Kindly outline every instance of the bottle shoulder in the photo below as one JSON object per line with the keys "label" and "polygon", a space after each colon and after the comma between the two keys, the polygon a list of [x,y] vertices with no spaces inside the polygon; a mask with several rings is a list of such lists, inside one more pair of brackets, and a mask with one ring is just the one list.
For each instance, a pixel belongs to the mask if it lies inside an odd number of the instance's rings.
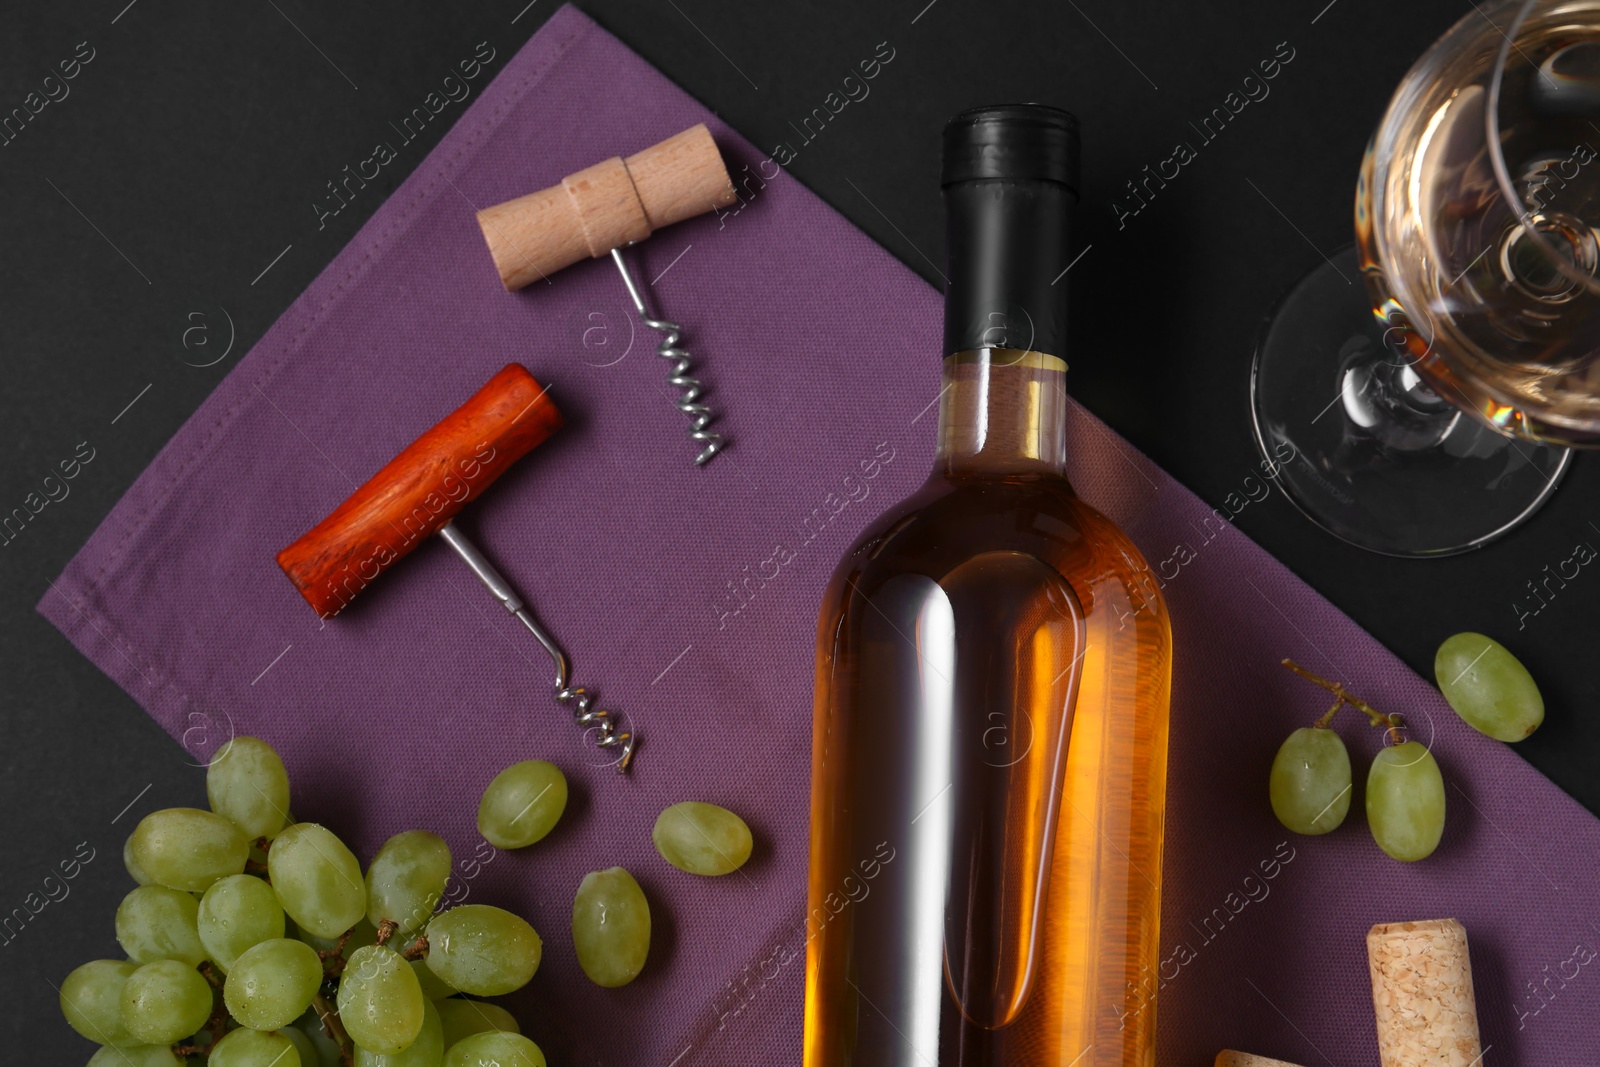
{"label": "bottle shoulder", "polygon": [[1158,583],[1138,548],[1116,525],[1074,493],[1068,481],[1058,478],[954,480],[935,474],[921,489],[873,522],[841,560],[829,589],[841,595],[846,585],[865,591],[900,574],[920,574],[938,583],[980,557],[1010,553],[1032,556],[1057,573],[1082,594],[1108,582],[1122,587],[1145,608],[1164,618]]}

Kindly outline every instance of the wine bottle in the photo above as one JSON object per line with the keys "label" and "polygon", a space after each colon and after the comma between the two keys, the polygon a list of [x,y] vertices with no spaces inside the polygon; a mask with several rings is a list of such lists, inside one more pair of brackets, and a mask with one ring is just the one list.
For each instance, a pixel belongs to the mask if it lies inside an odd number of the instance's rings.
{"label": "wine bottle", "polygon": [[820,612],[815,696],[804,1055],[806,1067],[1081,1067],[1152,1064],[1170,670],[1170,632],[1158,584],[1129,538],[1076,496],[1065,475],[1066,276],[1070,214],[1079,194],[1077,119],[1055,108],[1017,104],[966,111],[943,132],[948,274],[937,456],[925,487],[875,522],[844,558],[831,579]]}

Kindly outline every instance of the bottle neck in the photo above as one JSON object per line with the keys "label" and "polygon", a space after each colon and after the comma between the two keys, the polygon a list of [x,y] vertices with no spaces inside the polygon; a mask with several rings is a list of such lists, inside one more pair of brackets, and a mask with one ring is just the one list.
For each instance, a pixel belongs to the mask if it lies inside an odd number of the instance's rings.
{"label": "bottle neck", "polygon": [[1009,349],[1064,354],[1067,342],[1067,278],[1071,214],[1077,197],[1067,186],[1043,180],[985,180],[961,182],[944,188],[946,211],[946,278],[943,352],[947,354],[980,349]]}
{"label": "bottle neck", "polygon": [[956,352],[944,358],[936,471],[948,478],[1065,477],[1066,363],[1057,356],[1025,349],[989,348]]}

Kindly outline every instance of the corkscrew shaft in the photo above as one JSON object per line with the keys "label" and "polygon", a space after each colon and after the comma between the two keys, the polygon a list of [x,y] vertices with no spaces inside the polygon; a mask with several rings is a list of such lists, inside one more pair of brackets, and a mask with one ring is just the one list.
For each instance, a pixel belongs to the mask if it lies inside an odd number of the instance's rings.
{"label": "corkscrew shaft", "polygon": [[691,375],[692,364],[690,352],[679,344],[683,328],[675,323],[652,317],[645,301],[642,288],[638,285],[623,253],[623,248],[611,249],[611,256],[621,275],[632,303],[642,322],[647,326],[665,335],[657,350],[657,355],[673,363],[667,382],[680,392],[673,404],[691,420],[687,436],[702,446],[694,461],[701,467],[728,444],[725,437],[706,429],[715,417],[708,406],[701,402],[705,389],[702,383]]}
{"label": "corkscrew shaft", "polygon": [[572,705],[574,720],[587,731],[592,730],[595,735],[594,744],[603,749],[616,749],[618,757],[615,765],[620,774],[629,770],[638,738],[621,728],[612,712],[591,707],[592,700],[583,688],[571,686],[569,662],[558,643],[541,625],[513,587],[473,543],[454,527],[453,523],[446,523],[437,533],[455,551],[502,606],[521,621],[550,656],[555,667],[555,696],[558,702]]}

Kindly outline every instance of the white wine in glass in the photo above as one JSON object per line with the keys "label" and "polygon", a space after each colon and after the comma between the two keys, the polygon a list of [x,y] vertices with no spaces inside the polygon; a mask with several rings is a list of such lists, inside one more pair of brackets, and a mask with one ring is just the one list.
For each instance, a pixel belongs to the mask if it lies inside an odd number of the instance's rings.
{"label": "white wine in glass", "polygon": [[1600,242],[1600,1],[1505,0],[1477,6],[1435,43],[1402,80],[1361,161],[1355,208],[1355,244],[1301,280],[1264,327],[1251,380],[1255,430],[1263,454],[1284,460],[1277,479],[1295,505],[1328,531],[1360,547],[1401,556],[1443,555],[1478,547],[1517,526],[1549,497],[1572,456],[1567,446],[1600,446]]}

